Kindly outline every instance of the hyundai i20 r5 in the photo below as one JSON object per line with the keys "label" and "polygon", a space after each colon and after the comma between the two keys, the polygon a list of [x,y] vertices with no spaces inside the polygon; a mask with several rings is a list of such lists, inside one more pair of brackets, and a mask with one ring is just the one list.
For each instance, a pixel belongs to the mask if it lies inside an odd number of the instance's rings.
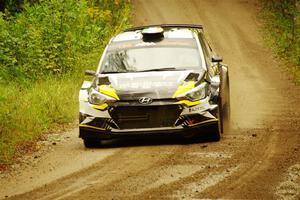
{"label": "hyundai i20 r5", "polygon": [[162,24],[156,25],[137,27],[129,29],[112,38],[105,49],[96,72],[87,70],[85,74],[94,76],[93,81],[84,81],[79,94],[80,106],[80,136],[84,141],[85,147],[92,147],[98,144],[101,140],[124,136],[157,133],[180,134],[189,136],[195,134],[201,134],[204,127],[211,127],[209,134],[214,141],[220,140],[220,134],[223,130],[224,119],[228,117],[229,111],[229,83],[228,68],[221,63],[222,59],[215,54],[204,36],[203,27],[199,25],[177,24]]}

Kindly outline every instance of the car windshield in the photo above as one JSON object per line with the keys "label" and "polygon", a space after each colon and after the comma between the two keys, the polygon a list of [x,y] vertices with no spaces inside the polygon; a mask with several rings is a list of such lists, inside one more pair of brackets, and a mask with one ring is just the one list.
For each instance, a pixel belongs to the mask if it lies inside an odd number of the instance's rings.
{"label": "car windshield", "polygon": [[122,73],[126,72],[157,71],[182,70],[192,70],[201,69],[201,58],[198,49],[196,45],[185,46],[175,45],[170,46],[162,45],[156,45],[150,46],[136,46],[132,48],[115,49],[108,51],[104,59],[101,69],[101,73]]}

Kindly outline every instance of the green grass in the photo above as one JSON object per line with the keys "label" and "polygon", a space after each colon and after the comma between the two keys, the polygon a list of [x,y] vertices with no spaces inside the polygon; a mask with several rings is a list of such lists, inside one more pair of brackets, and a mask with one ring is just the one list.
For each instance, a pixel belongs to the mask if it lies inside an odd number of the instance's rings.
{"label": "green grass", "polygon": [[[130,4],[125,0],[93,0],[87,1],[67,0],[62,2],[58,0],[52,0],[33,5],[26,5],[24,10],[12,17],[6,17],[0,14],[0,142],[0,165],[13,163],[15,157],[20,155],[19,148],[28,144],[34,144],[44,133],[55,130],[59,127],[75,122],[78,116],[78,95],[84,76],[84,69],[95,69],[105,46],[111,37],[129,26]],[[65,9],[64,13],[60,9]]]}
{"label": "green grass", "polygon": [[[21,146],[38,140],[42,134],[46,133],[50,130],[53,130],[51,132],[60,127],[74,123],[78,116],[78,95],[80,87],[84,78],[84,70],[58,77],[52,76],[32,83],[30,81],[22,83],[16,82],[12,82],[5,84],[0,84],[0,164],[10,164],[15,156],[19,156],[22,152],[18,152],[18,148],[22,148]],[[94,69],[99,59],[102,49],[94,51],[98,53],[91,53],[82,58],[78,63],[82,68],[89,69]]]}
{"label": "green grass", "polygon": [[15,156],[19,156],[20,152],[16,151],[20,146],[39,139],[41,135],[49,131],[67,125],[76,121],[78,116],[78,95],[80,87],[84,78],[84,69],[94,69],[98,62],[100,56],[103,49],[99,49],[99,53],[96,49],[95,53],[91,53],[79,60],[78,64],[83,69],[76,72],[57,77],[51,76],[42,80],[34,82],[29,82],[31,81],[21,83],[17,82],[8,82],[5,84],[1,83],[0,88],[0,164],[10,164]]}
{"label": "green grass", "polygon": [[294,76],[294,80],[296,84],[300,85],[300,3],[294,3],[297,1],[281,0],[276,1],[268,0],[261,0],[261,11],[259,17],[262,23],[262,27],[261,29],[265,40],[268,46],[270,46],[272,50],[278,58],[282,61],[288,71]]}
{"label": "green grass", "polygon": [[0,160],[3,162],[9,162],[11,158],[15,155],[15,147],[26,141],[36,140],[40,135],[42,133],[56,126],[72,122],[77,116],[78,106],[76,101],[78,94],[78,81],[71,78],[63,78],[58,80],[52,79],[42,81],[38,83],[38,82],[27,88],[18,84],[12,84],[7,86],[3,85],[0,86],[0,91],[2,95],[1,99],[0,128],[1,133],[0,146]]}

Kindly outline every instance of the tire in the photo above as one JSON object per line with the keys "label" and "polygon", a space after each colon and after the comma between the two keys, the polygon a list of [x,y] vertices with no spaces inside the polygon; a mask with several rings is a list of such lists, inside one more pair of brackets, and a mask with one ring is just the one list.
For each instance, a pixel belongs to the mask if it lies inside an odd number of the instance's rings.
{"label": "tire", "polygon": [[226,81],[224,84],[222,81],[222,85],[220,88],[220,93],[218,101],[219,110],[218,111],[218,115],[220,128],[220,132],[223,133],[229,129],[230,121],[230,94],[229,75],[227,71],[226,76]]}
{"label": "tire", "polygon": [[220,126],[219,124],[215,125],[214,126],[209,133],[209,137],[210,141],[211,141],[215,142],[220,141],[221,137]]}
{"label": "tire", "polygon": [[226,90],[223,92],[225,93],[224,98],[224,104],[222,108],[222,133],[227,132],[230,128],[230,111],[231,113],[230,104],[230,88],[229,81],[229,77],[227,74],[226,88],[225,86]]}
{"label": "tire", "polygon": [[218,111],[217,115],[218,121],[218,125],[217,129],[218,129],[220,133],[223,133],[224,128],[223,123],[223,116],[224,118],[223,114],[224,116],[222,102],[222,97],[219,97],[218,106]]}
{"label": "tire", "polygon": [[197,142],[200,136],[194,132],[192,132],[186,131],[186,132],[181,135],[180,134],[180,138],[182,142],[182,143],[187,144],[189,144]]}
{"label": "tire", "polygon": [[87,148],[95,148],[100,146],[101,144],[101,140],[94,138],[82,138],[83,140],[84,146]]}
{"label": "tire", "polygon": [[219,141],[221,137],[221,133],[223,132],[223,125],[222,114],[222,110],[219,106],[218,111],[218,118],[219,120],[217,124],[216,124],[210,129],[209,134],[209,139],[212,141]]}

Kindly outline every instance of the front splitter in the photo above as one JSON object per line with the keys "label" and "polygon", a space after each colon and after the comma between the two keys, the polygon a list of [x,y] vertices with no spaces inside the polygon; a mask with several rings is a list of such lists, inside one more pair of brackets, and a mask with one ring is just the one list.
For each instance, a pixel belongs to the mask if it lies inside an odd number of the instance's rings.
{"label": "front splitter", "polygon": [[165,135],[180,134],[189,133],[195,131],[199,132],[201,135],[201,132],[205,132],[205,127],[209,127],[218,125],[218,120],[216,119],[214,120],[208,120],[205,122],[185,127],[169,127],[140,129],[117,129],[107,130],[100,128],[88,126],[84,126],[84,125],[79,127],[80,131],[79,137],[82,138],[91,138],[106,139],[110,139],[124,137],[138,136],[149,135]]}

